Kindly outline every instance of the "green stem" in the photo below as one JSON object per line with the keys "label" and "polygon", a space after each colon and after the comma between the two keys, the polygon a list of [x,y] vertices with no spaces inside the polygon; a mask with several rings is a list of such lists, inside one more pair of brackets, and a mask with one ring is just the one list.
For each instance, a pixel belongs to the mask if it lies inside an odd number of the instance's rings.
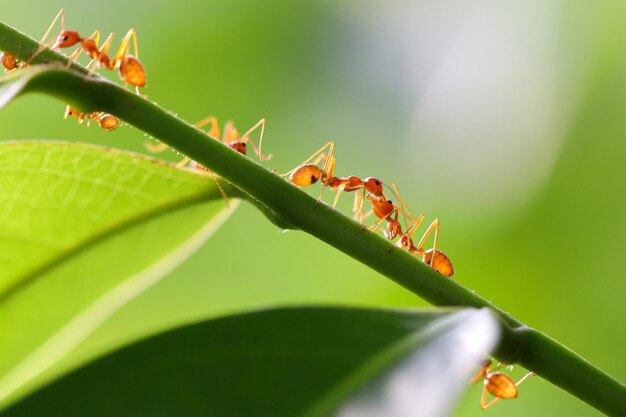
{"label": "green stem", "polygon": [[[40,92],[54,96],[85,112],[103,111],[116,115],[130,124],[159,139],[212,170],[241,189],[278,227],[300,229],[324,241],[391,279],[434,305],[447,306],[487,307],[497,312],[501,320],[503,336],[495,355],[498,359],[511,363],[518,362],[608,415],[621,416],[626,408],[626,387],[555,341],[535,330],[525,327],[521,322],[455,281],[442,276],[405,251],[396,248],[387,240],[376,234],[362,229],[358,223],[331,207],[314,199],[271,171],[215,140],[173,114],[121,87],[97,76],[87,77],[82,73],[48,65],[26,70],[20,79],[24,83],[16,93]],[[8,51],[25,61],[37,47],[37,42],[0,22],[0,49]],[[66,62],[63,56],[49,51],[37,57],[43,59],[49,56],[55,61]]]}

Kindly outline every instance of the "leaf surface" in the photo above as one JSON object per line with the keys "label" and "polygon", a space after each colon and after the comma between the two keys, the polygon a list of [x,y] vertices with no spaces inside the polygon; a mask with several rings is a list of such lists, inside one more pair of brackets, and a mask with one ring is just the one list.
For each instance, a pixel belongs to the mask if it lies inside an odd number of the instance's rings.
{"label": "leaf surface", "polygon": [[426,310],[385,310],[330,307],[301,307],[268,310],[231,316],[190,325],[149,338],[108,355],[60,379],[2,413],[7,417],[38,416],[109,416],[113,415],[152,416],[291,416],[322,416],[335,415],[343,417],[378,416],[440,416],[448,412],[461,388],[468,384],[471,362],[480,360],[492,348],[498,337],[496,321],[488,310],[462,310],[457,312]]}
{"label": "leaf surface", "polygon": [[20,141],[0,143],[0,405],[26,384],[66,355],[125,303],[154,284],[201,245],[233,210],[237,203],[232,200],[228,211],[211,177],[200,173],[179,169],[152,158],[96,146],[47,141]]}

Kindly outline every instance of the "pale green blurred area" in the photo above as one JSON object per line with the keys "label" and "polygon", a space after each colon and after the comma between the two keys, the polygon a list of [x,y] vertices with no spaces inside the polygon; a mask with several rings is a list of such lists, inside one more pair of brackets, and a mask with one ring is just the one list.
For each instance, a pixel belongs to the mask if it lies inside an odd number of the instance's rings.
{"label": "pale green blurred area", "polygon": [[[244,1],[222,0],[171,3],[112,1],[104,2],[48,1],[3,3],[2,20],[38,38],[61,6],[67,10],[67,27],[87,34],[96,29],[121,36],[132,26],[138,31],[141,58],[148,71],[147,96],[191,122],[210,115],[233,120],[243,131],[262,117],[269,119],[264,149],[275,156],[266,166],[286,172],[330,139],[336,140],[337,175],[377,176],[397,184],[412,210],[443,221],[439,244],[453,261],[457,272],[454,278],[533,327],[539,328],[624,382],[626,377],[623,346],[626,341],[626,267],[621,256],[626,247],[626,60],[626,2],[509,1],[443,2],[381,1]],[[426,304],[390,281],[313,238],[298,232],[281,233],[250,205],[244,205],[200,251],[164,281],[120,311],[77,352],[78,358],[113,340],[119,342],[175,324],[245,308],[290,303],[342,303],[376,305],[418,306]],[[40,138],[79,140],[143,152],[143,133],[126,126],[108,134],[62,119],[64,104],[44,96],[27,96],[0,112],[1,139]],[[536,377],[525,383],[517,400],[497,405],[490,413],[497,415],[596,416],[601,414],[550,384]],[[456,416],[479,416],[480,389],[474,386],[463,399]]]}

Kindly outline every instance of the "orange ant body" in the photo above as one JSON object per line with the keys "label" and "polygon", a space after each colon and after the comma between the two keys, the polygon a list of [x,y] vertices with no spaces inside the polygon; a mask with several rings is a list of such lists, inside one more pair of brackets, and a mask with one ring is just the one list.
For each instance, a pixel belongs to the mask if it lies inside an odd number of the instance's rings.
{"label": "orange ant body", "polygon": [[[247,143],[251,142],[261,161],[270,159],[272,155],[263,156],[262,151],[262,145],[265,128],[266,120],[263,118],[241,136],[232,122],[226,122],[223,131],[223,136],[219,129],[217,117],[210,116],[194,124],[195,128],[202,128],[203,126],[210,125],[207,135],[217,140],[223,140],[224,144],[243,155],[247,155]],[[146,148],[154,153],[163,152],[169,146],[163,143],[156,145],[146,141]],[[260,127],[261,131],[259,137],[259,143],[258,148],[253,140],[249,136]],[[193,161],[186,156],[182,160],[175,164],[180,168]],[[197,165],[199,167],[204,170],[204,167]]]}
{"label": "orange ant body", "polygon": [[[420,225],[424,218],[424,214],[420,214],[401,236],[400,240],[395,245],[401,248],[406,249],[413,255],[422,257],[422,261],[427,264],[440,273],[448,277],[454,275],[454,270],[450,259],[441,251],[436,248],[438,237],[440,223],[438,219],[434,219],[415,247],[412,237],[415,232]],[[424,250],[423,246],[427,238],[433,231],[435,232],[433,248],[428,250]]]}
{"label": "orange ant body", "polygon": [[0,55],[0,64],[4,67],[6,72],[9,72],[19,68],[22,68],[26,66],[26,64],[18,60],[17,60],[15,56],[7,52],[2,52]]}
{"label": "orange ant body", "polygon": [[[320,178],[323,188],[319,198],[320,200],[325,187],[329,187],[332,190],[338,190],[333,206],[337,204],[340,194],[344,191],[349,192],[361,190],[384,200],[383,183],[380,179],[372,177],[361,179],[355,176],[341,177],[334,177],[334,171],[336,158],[333,154],[334,147],[334,143],[330,141],[295,168],[282,176],[288,176],[289,181],[293,184],[299,186],[309,186],[315,184]],[[322,169],[317,164],[323,159],[324,161]],[[328,155],[323,153],[328,147]]]}
{"label": "orange ant body", "polygon": [[89,127],[91,119],[92,120],[96,121],[102,129],[106,131],[110,131],[116,128],[119,124],[119,119],[116,117],[109,114],[95,112],[91,113],[83,113],[78,111],[67,105],[65,114],[63,118],[67,119],[67,117],[77,117],[80,124],[82,124],[84,120],[87,120],[87,124]]}
{"label": "orange ant body", "polygon": [[[266,120],[262,119],[241,136],[231,121],[225,123],[223,131],[223,140],[224,144],[243,155],[247,155],[247,142],[251,142],[261,161],[271,158],[271,154],[266,157],[262,155],[262,144]],[[174,165],[181,168],[189,163],[191,167],[207,172],[213,179],[228,207],[228,198],[223,188],[214,174],[208,169],[185,156],[182,160]],[[194,124],[195,128],[200,128],[208,124],[210,125],[207,135],[219,141],[222,140],[222,133],[219,128],[217,117],[210,116]],[[146,148],[152,152],[157,153],[166,150],[169,146],[163,143],[156,145],[149,142],[145,142]],[[258,148],[250,138],[250,134],[260,127],[261,129]]]}
{"label": "orange ant body", "polygon": [[[491,360],[485,360],[482,364],[481,368],[476,375],[472,378],[470,383],[473,384],[477,382],[482,378],[484,381],[484,385],[481,398],[481,407],[483,410],[489,408],[501,399],[513,399],[518,397],[518,386],[530,376],[534,376],[535,372],[530,372],[527,374],[516,383],[508,376],[500,372],[493,371],[491,368]],[[496,398],[488,403],[486,403],[487,393],[491,393]]]}
{"label": "orange ant body", "polygon": [[[429,226],[422,236],[417,245],[414,245],[412,237],[426,216],[422,213],[416,218],[414,218],[398,191],[395,184],[391,184],[395,194],[399,199],[404,212],[413,219],[412,224],[408,226],[406,231],[401,234],[401,238],[396,242],[396,246],[403,249],[407,249],[411,254],[422,257],[422,261],[438,272],[450,278],[454,273],[454,268],[448,256],[437,248],[440,223],[439,219],[435,219]],[[428,250],[423,249],[426,240],[434,230],[433,248]]]}
{"label": "orange ant body", "polygon": [[[61,9],[53,21],[40,42],[42,46],[31,58],[31,60],[45,48],[45,41],[58,19],[61,18],[61,31],[52,45],[52,49],[58,49],[71,47],[80,44],[79,48],[70,56],[70,59],[76,59],[80,54],[83,49],[92,60],[88,67],[95,65],[111,70],[118,69],[120,78],[127,83],[134,86],[138,94],[139,87],[144,87],[147,81],[146,72],[143,65],[138,57],[138,49],[137,36],[134,29],[130,29],[122,40],[114,57],[111,59],[107,54],[113,39],[113,34],[111,33],[104,42],[101,47],[98,47],[100,36],[99,30],[94,32],[87,38],[81,37],[79,33],[74,31],[65,30],[64,13],[64,9]],[[130,43],[132,39],[135,55],[130,55]]]}
{"label": "orange ant body", "polygon": [[372,231],[383,221],[387,221],[387,226],[384,232],[385,237],[390,240],[392,240],[397,236],[403,232],[398,218],[400,208],[390,200],[386,200],[384,197],[378,197],[368,194],[367,198],[371,204],[373,213],[380,219],[371,226]]}

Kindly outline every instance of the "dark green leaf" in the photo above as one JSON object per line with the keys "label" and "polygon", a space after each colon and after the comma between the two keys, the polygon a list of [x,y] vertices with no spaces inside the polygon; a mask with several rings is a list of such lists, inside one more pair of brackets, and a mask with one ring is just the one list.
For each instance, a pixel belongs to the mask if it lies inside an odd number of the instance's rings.
{"label": "dark green leaf", "polygon": [[497,342],[497,326],[489,310],[464,310],[459,312],[379,310],[310,307],[278,309],[227,317],[179,328],[124,348],[70,374],[31,396],[4,413],[5,417],[30,416],[175,416],[323,416],[333,414],[344,416],[438,416],[450,409],[461,386],[466,386],[472,361],[482,358]]}

